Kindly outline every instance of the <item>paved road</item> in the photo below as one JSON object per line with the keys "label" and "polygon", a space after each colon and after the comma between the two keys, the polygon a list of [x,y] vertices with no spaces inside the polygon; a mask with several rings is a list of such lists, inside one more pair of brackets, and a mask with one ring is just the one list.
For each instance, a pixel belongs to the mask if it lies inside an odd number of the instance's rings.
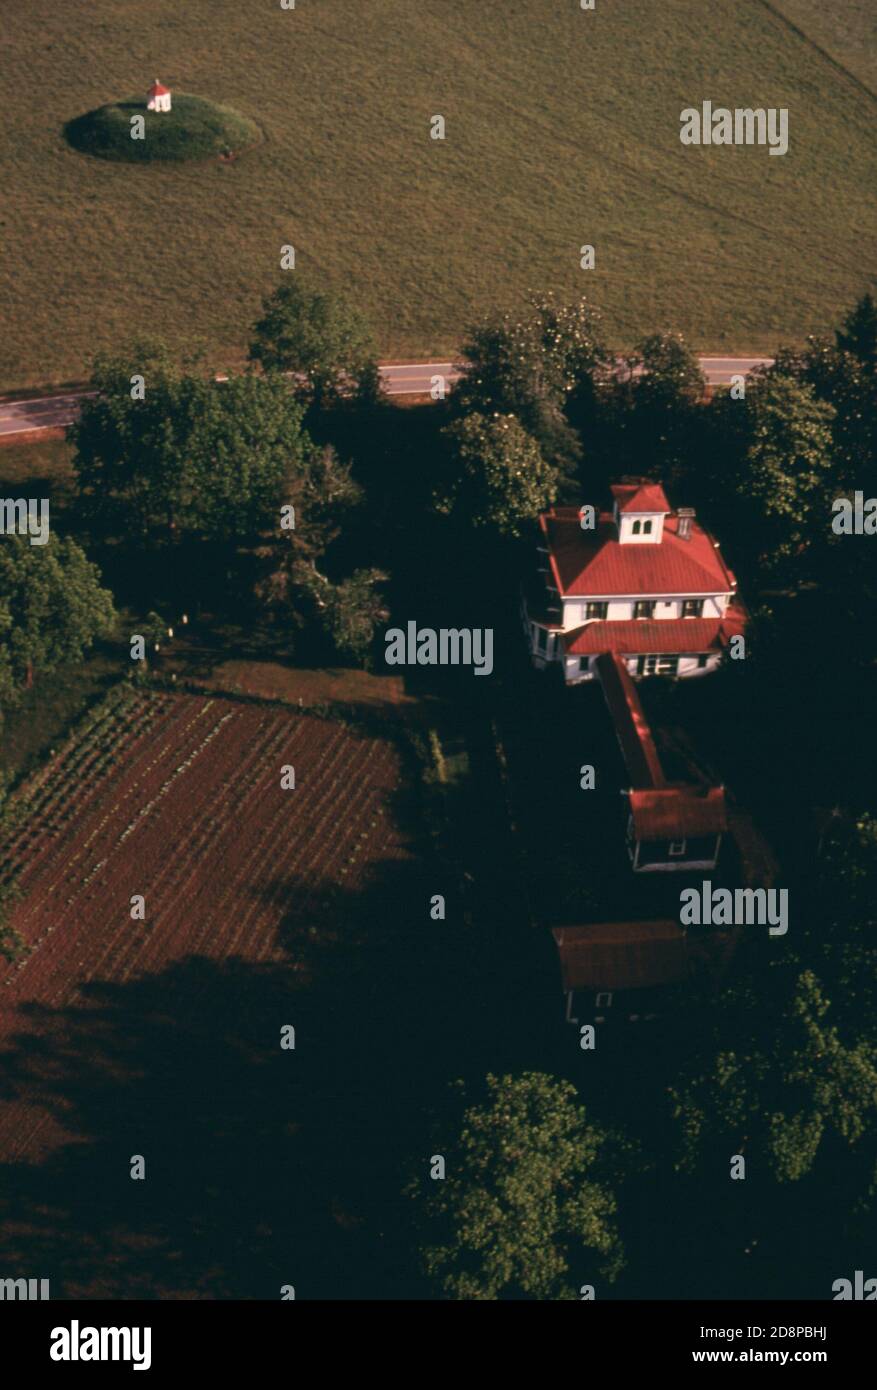
{"label": "paved road", "polygon": [[[19,401],[0,401],[0,436],[9,436],[65,427],[74,421],[78,413],[80,400],[92,393],[78,392]],[[453,362],[429,362],[385,365],[381,370],[385,389],[389,396],[429,394],[435,376],[442,376],[450,385],[456,378]],[[743,358],[702,357],[699,362],[709,383],[715,385],[727,385],[732,375],[748,372],[761,363],[769,363],[771,359],[749,357]]]}

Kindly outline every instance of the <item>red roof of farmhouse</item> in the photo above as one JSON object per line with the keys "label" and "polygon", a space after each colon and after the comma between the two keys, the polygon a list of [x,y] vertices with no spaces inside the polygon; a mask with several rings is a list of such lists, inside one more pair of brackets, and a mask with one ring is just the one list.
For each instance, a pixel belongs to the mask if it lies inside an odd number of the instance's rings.
{"label": "red roof of farmhouse", "polygon": [[711,595],[731,592],[737,584],[733,574],[723,561],[717,545],[696,521],[692,522],[689,539],[678,538],[678,517],[665,518],[661,543],[619,543],[617,527],[611,513],[600,513],[596,530],[582,530],[578,506],[553,508],[539,518],[556,587],[562,595],[600,598],[626,595]]}
{"label": "red roof of farmhouse", "polygon": [[149,89],[148,94],[149,97],[161,95],[170,94],[170,89],[156,80]]}
{"label": "red roof of farmhouse", "polygon": [[611,491],[620,512],[669,512],[671,509],[665,493],[660,484],[654,484],[645,481],[613,485]]}
{"label": "red roof of farmhouse", "polygon": [[611,651],[629,654],[699,654],[722,650],[727,646],[732,636],[743,634],[745,627],[745,615],[742,608],[731,605],[723,618],[656,619],[609,621],[593,620],[564,634],[562,639],[567,655],[593,655]]}

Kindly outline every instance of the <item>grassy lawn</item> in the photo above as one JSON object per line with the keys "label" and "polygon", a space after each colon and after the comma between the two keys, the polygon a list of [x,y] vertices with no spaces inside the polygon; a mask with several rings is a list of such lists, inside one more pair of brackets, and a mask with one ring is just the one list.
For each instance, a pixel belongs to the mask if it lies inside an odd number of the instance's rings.
{"label": "grassy lawn", "polygon": [[827,5],[824,0],[774,0],[774,6],[811,39],[869,87],[872,92],[877,91],[877,10],[871,0],[843,0],[840,4]]}
{"label": "grassy lawn", "polygon": [[[656,328],[680,329],[702,350],[760,351],[830,325],[875,269],[868,234],[873,103],[858,84],[762,0],[707,7],[698,0],[630,0],[584,13],[574,0],[447,0],[437,8],[401,0],[308,0],[293,10],[228,0],[144,0],[133,24],[128,0],[100,0],[75,8],[34,0],[17,15],[4,40],[7,86],[0,174],[4,195],[1,289],[7,329],[0,354],[0,386],[8,388],[81,377],[93,352],[135,332],[160,331],[178,343],[191,333],[208,339],[217,367],[239,361],[262,295],[278,278],[281,245],[294,244],[299,266],[350,294],[371,317],[383,356],[451,351],[473,312],[515,301],[530,287],[591,291],[619,345]],[[257,124],[264,139],[234,161],[133,167],[78,154],[64,140],[63,127],[79,115],[147,88],[156,74],[171,87],[226,105]],[[790,109],[790,153],[771,159],[765,148],[686,149],[679,142],[679,112],[707,97],[718,104],[784,106]],[[784,8],[841,56],[864,32],[864,6],[846,5],[843,21],[816,4],[783,0]],[[579,270],[579,246],[597,247],[597,270]],[[429,139],[430,118],[445,115],[447,139]]]}
{"label": "grassy lawn", "polygon": [[296,668],[269,661],[249,661],[232,660],[222,662],[211,671],[208,678],[211,686],[221,690],[238,691],[268,699],[278,699],[288,702],[298,701],[302,706],[339,704],[355,707],[362,706],[385,710],[414,707],[417,700],[405,694],[403,678],[343,667],[319,669]]}
{"label": "grassy lawn", "polygon": [[71,465],[72,451],[64,439],[41,439],[36,442],[4,445],[0,449],[0,489],[4,496],[31,496],[48,497],[52,505],[63,505],[74,493],[74,477]]}

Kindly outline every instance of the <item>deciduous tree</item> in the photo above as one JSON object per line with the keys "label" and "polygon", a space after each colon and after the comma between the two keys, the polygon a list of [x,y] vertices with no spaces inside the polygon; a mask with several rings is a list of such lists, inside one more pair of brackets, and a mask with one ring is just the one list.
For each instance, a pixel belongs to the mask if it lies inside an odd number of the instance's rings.
{"label": "deciduous tree", "polygon": [[296,374],[299,394],[319,407],[349,390],[372,396],[378,388],[378,372],[371,333],[362,316],[341,297],[329,291],[312,288],[298,273],[290,273],[264,302],[262,316],[254,325],[249,357],[269,372],[287,372]]}
{"label": "deciduous tree", "polygon": [[614,1281],[623,1265],[623,1251],[615,1224],[616,1201],[602,1174],[601,1160],[608,1136],[590,1122],[572,1084],[535,1072],[516,1077],[487,1075],[485,1098],[473,1102],[462,1092],[465,1107],[458,1127],[440,1144],[446,1170],[444,1178],[417,1180],[410,1190],[420,1206],[425,1229],[421,1255],[427,1273],[447,1297],[460,1300],[527,1299],[569,1299],[577,1297],[582,1284],[603,1285]]}
{"label": "deciduous tree", "polygon": [[[302,426],[302,409],[281,377],[246,374],[220,382],[174,366],[162,345],[148,344],[96,361],[93,374],[97,397],[84,403],[81,417],[70,430],[81,506],[87,522],[103,536],[180,537],[188,534],[222,540],[242,540],[268,524],[297,477],[306,469],[312,445]],[[132,393],[131,381],[136,375],[143,378],[142,397]]]}
{"label": "deciduous tree", "polygon": [[116,619],[111,594],[100,585],[100,573],[71,538],[62,539],[52,532],[46,545],[31,546],[26,536],[7,535],[0,546],[0,704],[8,704],[38,675],[79,660],[97,638],[110,632]]}
{"label": "deciduous tree", "polygon": [[532,296],[523,312],[502,314],[472,328],[464,345],[461,366],[463,373],[451,401],[460,414],[515,415],[527,431],[538,441],[544,457],[564,476],[569,475],[581,459],[581,442],[563,412],[572,391],[581,391],[606,365],[607,354],[601,339],[598,314],[583,297],[569,303],[558,303],[552,295]]}
{"label": "deciduous tree", "polygon": [[451,451],[449,478],[433,495],[436,510],[447,515],[456,514],[477,527],[488,528],[503,536],[519,536],[524,525],[555,500],[559,481],[558,470],[545,460],[537,443],[513,414],[484,415],[475,411],[450,424],[445,432]]}

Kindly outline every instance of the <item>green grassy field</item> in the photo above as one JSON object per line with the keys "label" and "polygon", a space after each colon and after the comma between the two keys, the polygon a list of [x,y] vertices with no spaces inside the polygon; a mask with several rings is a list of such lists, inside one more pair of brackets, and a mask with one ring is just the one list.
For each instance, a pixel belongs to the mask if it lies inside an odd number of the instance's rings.
{"label": "green grassy field", "polygon": [[[6,27],[1,235],[0,301],[5,305],[0,384],[6,388],[80,378],[93,352],[142,331],[206,337],[217,366],[238,362],[262,295],[278,278],[281,245],[294,244],[299,266],[347,293],[370,315],[384,357],[445,353],[477,311],[513,302],[529,288],[591,292],[619,346],[657,327],[683,331],[700,350],[758,352],[832,324],[875,273],[872,191],[875,101],[765,0],[706,5],[700,0],[601,0],[592,14],[572,0],[444,0],[439,7],[399,0],[301,0],[295,10],[234,0],[152,0],[96,0],[76,5],[30,0]],[[229,106],[258,124],[264,140],[233,162],[144,167],[112,164],[70,150],[62,129],[76,115],[146,88],[157,73],[165,84]],[[679,142],[679,112],[705,98],[727,105],[788,106],[791,150],[771,159],[765,148],[686,149]],[[784,9],[842,58],[868,30],[854,0],[840,22],[801,0],[783,0]],[[597,246],[597,270],[578,268],[582,243]],[[446,116],[447,140],[429,139],[430,117]]]}

